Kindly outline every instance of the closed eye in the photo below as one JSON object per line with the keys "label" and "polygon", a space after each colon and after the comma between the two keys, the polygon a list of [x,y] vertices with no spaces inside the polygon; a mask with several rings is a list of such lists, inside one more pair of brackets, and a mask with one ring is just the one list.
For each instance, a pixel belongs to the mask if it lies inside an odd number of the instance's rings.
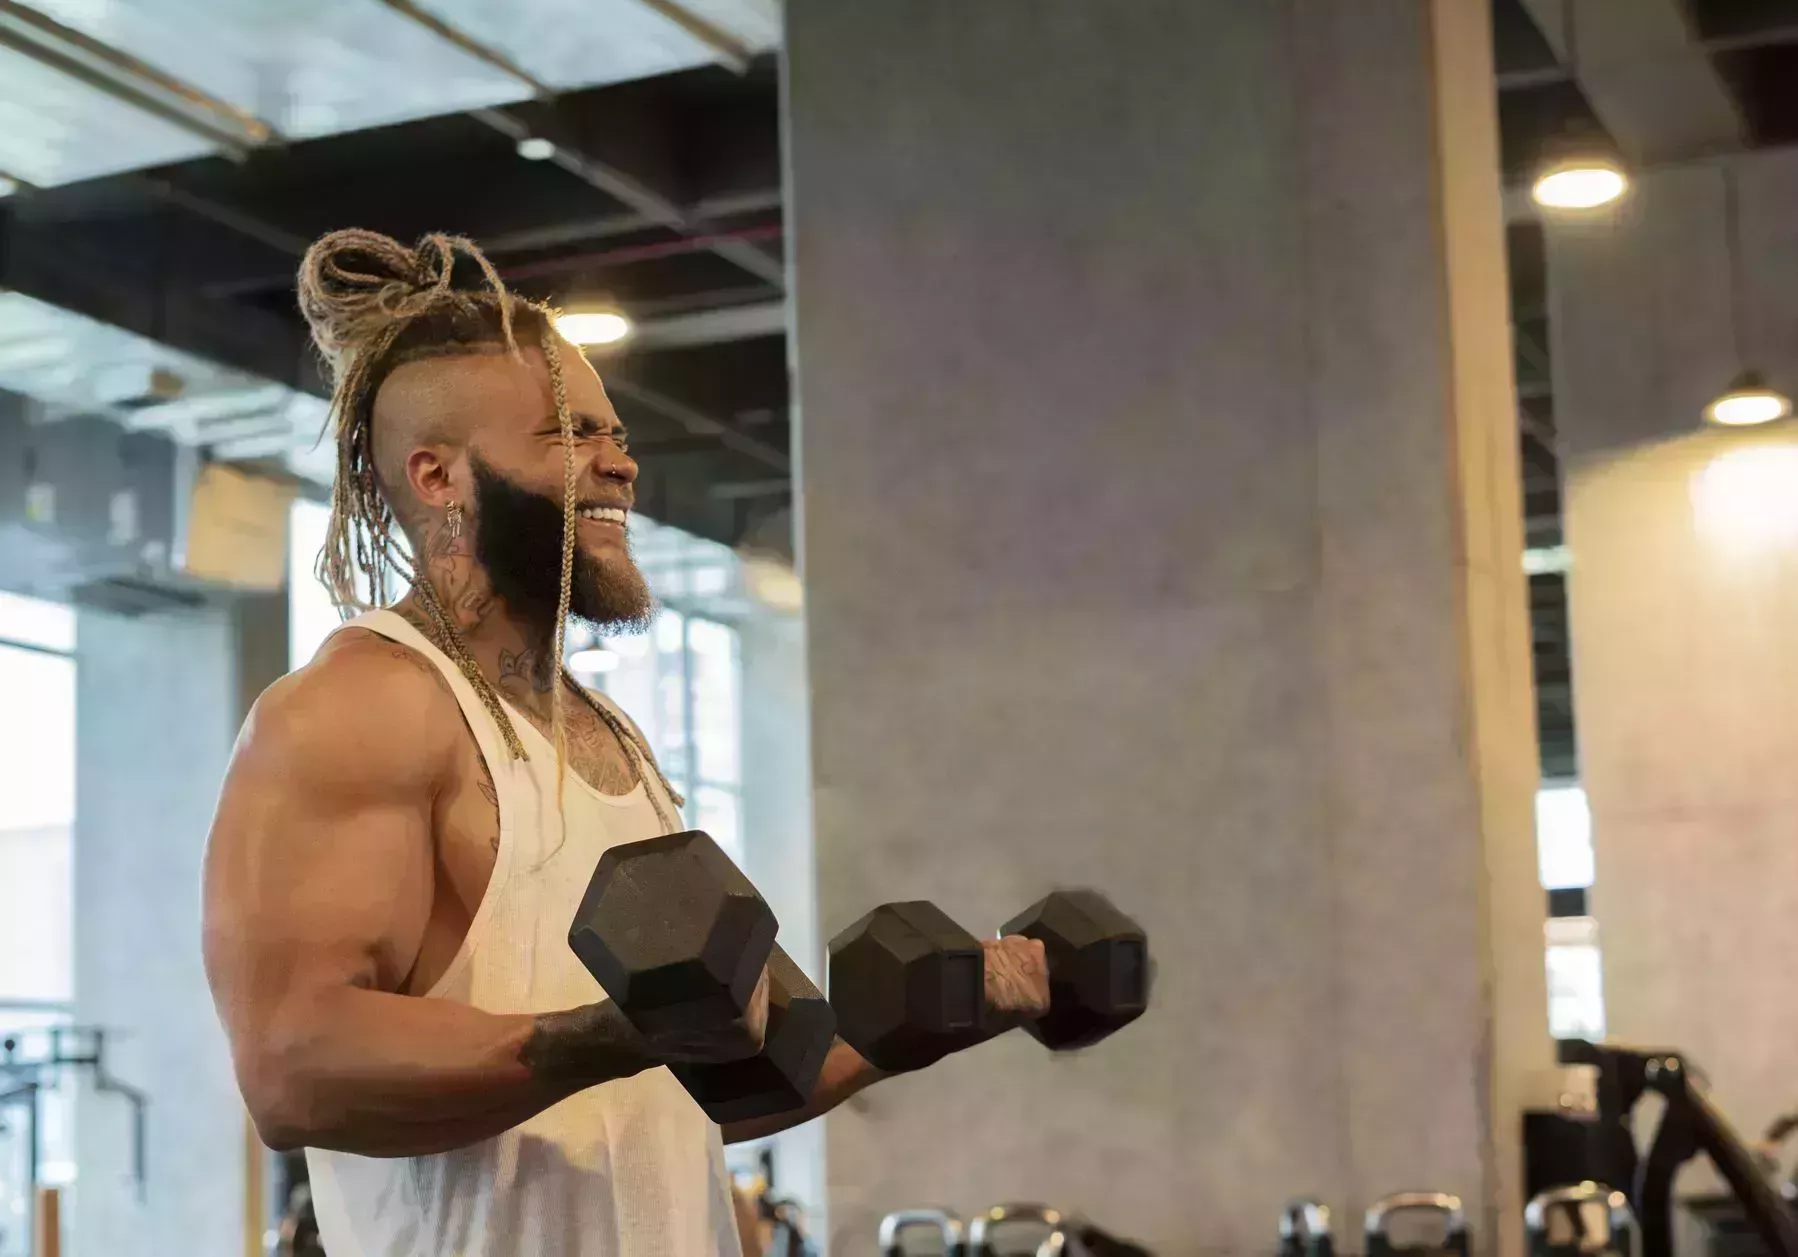
{"label": "closed eye", "polygon": [[[615,421],[609,423],[590,415],[576,413],[571,417],[573,437],[578,441],[609,439],[623,452],[628,452],[630,441],[628,430]],[[550,423],[538,434],[547,438],[559,440],[561,435],[560,423],[552,417]]]}

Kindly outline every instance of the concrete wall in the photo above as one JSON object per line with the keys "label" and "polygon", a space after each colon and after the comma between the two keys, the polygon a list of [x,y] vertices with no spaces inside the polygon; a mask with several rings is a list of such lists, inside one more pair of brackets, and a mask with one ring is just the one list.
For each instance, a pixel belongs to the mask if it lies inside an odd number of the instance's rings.
{"label": "concrete wall", "polygon": [[803,513],[821,910],[825,936],[879,901],[925,896],[982,933],[1056,884],[1097,884],[1146,924],[1159,965],[1155,1008],[1138,1024],[1089,1053],[1055,1059],[1019,1034],[879,1088],[828,1123],[833,1252],[869,1252],[879,1214],[902,1205],[1044,1198],[1089,1212],[1167,1252],[1265,1250],[1281,1200],[1310,1191],[1352,1218],[1374,1195],[1420,1185],[1460,1190],[1476,1213],[1481,1246],[1517,1244],[1516,1112],[1549,1065],[1531,803],[1535,780],[1490,61],[1484,10],[1459,4],[1168,0],[1127,5],[789,0],[787,59]]}
{"label": "concrete wall", "polygon": [[[1573,667],[1583,778],[1592,809],[1599,925],[1609,1032],[1617,1038],[1685,1048],[1710,1076],[1718,1101],[1740,1128],[1755,1133],[1796,1099],[1783,1045],[1798,1035],[1798,1011],[1783,993],[1798,930],[1798,661],[1798,435],[1791,426],[1753,432],[1699,431],[1699,411],[1735,373],[1720,167],[1707,164],[1652,173],[1641,181],[1626,214],[1603,228],[1549,231],[1556,420],[1570,455],[1566,501]],[[1748,357],[1792,392],[1798,380],[1798,154],[1782,151],[1739,160]]]}
{"label": "concrete wall", "polygon": [[74,872],[76,1017],[118,1032],[110,1064],[117,1077],[148,1091],[148,1185],[141,1203],[131,1181],[129,1109],[115,1097],[84,1094],[78,1114],[79,1181],[68,1223],[74,1257],[112,1257],[120,1253],[180,1253],[193,1257],[239,1257],[246,1232],[245,1116],[203,972],[200,950],[200,870],[204,846],[229,754],[250,698],[286,667],[285,599],[246,598],[233,607],[126,619],[83,610],[78,617],[77,790]]}

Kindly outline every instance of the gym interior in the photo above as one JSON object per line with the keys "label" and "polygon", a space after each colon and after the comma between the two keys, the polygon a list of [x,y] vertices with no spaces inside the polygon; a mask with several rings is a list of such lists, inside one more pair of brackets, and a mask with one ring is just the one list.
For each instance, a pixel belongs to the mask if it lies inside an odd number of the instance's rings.
{"label": "gym interior", "polygon": [[[202,957],[202,870],[232,748],[258,695],[313,658],[341,618],[315,570],[335,503],[330,370],[309,341],[294,278],[311,241],[339,228],[472,239],[511,292],[555,305],[632,435],[631,550],[658,604],[644,633],[567,627],[567,668],[631,717],[685,810],[771,910],[779,943],[864,1057],[859,1028],[962,942],[1042,930],[1056,1015],[1091,944],[1129,1008],[1006,1034],[855,1095],[821,1118],[725,1147],[744,1254],[1798,1253],[1794,957],[1798,941],[1798,131],[1798,3],[1786,0],[897,0],[0,0],[0,1257],[323,1253],[304,1154],[266,1147],[249,1115]],[[931,916],[867,916],[920,900]]]}

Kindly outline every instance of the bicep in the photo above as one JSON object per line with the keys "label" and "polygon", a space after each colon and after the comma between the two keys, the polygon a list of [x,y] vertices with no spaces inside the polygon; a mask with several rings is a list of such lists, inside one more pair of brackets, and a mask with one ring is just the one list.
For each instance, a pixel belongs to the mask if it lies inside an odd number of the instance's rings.
{"label": "bicep", "polygon": [[393,764],[394,748],[370,745],[355,719],[319,728],[316,713],[278,702],[254,714],[233,757],[208,845],[204,894],[204,943],[208,974],[223,1017],[234,1035],[255,1035],[290,1006],[322,990],[353,986],[396,990],[415,958],[430,910],[433,876],[432,785],[417,764]]}

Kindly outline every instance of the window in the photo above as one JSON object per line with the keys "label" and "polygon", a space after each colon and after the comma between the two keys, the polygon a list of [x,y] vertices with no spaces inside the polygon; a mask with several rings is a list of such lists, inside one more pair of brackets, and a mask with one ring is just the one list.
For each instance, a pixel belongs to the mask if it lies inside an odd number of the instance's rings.
{"label": "window", "polygon": [[[15,1035],[69,1022],[72,994],[72,837],[75,808],[75,616],[68,607],[0,592],[0,692],[8,700],[0,708],[0,1036]],[[32,1192],[23,1177],[28,1112],[15,1102],[0,1108],[0,1251],[14,1238],[23,1235]],[[39,1178],[46,1183],[69,1183],[74,1177],[72,1093],[65,1088],[46,1093],[38,1105]]]}
{"label": "window", "polygon": [[340,618],[325,588],[315,577],[316,562],[327,536],[329,509],[325,504],[297,498],[290,509],[289,534],[289,628],[290,668],[298,668],[309,662],[327,636],[339,626]]}
{"label": "window", "polygon": [[[741,860],[740,668],[735,630],[723,623],[664,607],[645,636],[571,642],[570,658],[579,679],[602,690],[636,722],[672,786],[687,797],[686,820],[711,835],[733,859]],[[596,648],[601,669],[582,670],[580,665],[593,663]]]}
{"label": "window", "polygon": [[[1546,924],[1546,966],[1551,1034],[1558,1039],[1603,1037],[1605,1021],[1602,987],[1602,958],[1598,942],[1596,921],[1590,916],[1551,917]],[[1539,875],[1543,887],[1550,892],[1591,888],[1595,874],[1589,802],[1579,786],[1559,783],[1539,790],[1536,803]]]}

